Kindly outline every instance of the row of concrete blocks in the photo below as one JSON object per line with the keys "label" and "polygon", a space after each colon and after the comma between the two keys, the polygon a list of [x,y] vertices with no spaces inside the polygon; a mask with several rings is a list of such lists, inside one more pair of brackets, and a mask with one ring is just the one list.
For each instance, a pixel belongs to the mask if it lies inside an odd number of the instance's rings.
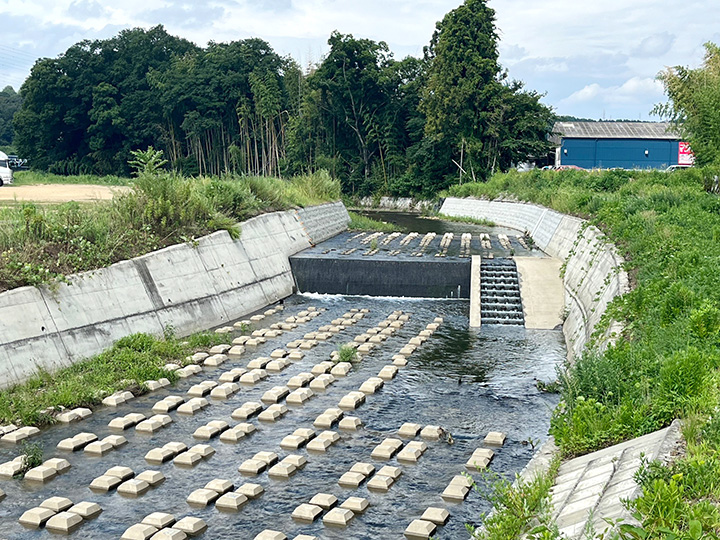
{"label": "row of concrete blocks", "polygon": [[147,516],[139,523],[133,525],[126,529],[120,540],[183,540],[189,537],[197,536],[203,533],[207,530],[207,525],[205,521],[200,518],[188,516],[176,521],[175,515],[161,512],[153,512]]}
{"label": "row of concrete blocks", "polygon": [[121,495],[128,497],[139,497],[145,494],[149,489],[154,488],[161,484],[165,480],[165,476],[160,471],[148,470],[144,471],[137,475],[130,467],[116,466],[109,469],[102,475],[96,478],[90,483],[89,488],[93,491],[102,493],[106,493],[115,490]]}
{"label": "row of concrete blocks", "polygon": [[[187,468],[193,467],[203,460],[209,458],[216,452],[212,446],[205,444],[198,444],[188,448],[186,444],[181,442],[171,441],[160,447],[153,448],[145,454],[144,459],[151,464],[162,464],[172,459],[175,466]],[[255,427],[250,425],[253,431]]]}
{"label": "row of concrete blocks", "polygon": [[[303,456],[291,454],[280,461],[276,453],[268,451],[262,451],[257,453],[251,458],[246,460],[238,466],[238,471],[242,474],[248,476],[257,476],[267,470],[270,477],[284,479],[289,478],[306,465],[307,459]],[[321,434],[318,439],[328,439],[334,442],[330,434]],[[336,433],[331,435],[337,436]]]}
{"label": "row of concrete blocks", "polygon": [[102,509],[98,504],[84,501],[75,504],[69,499],[62,497],[52,497],[45,500],[38,506],[25,511],[19,519],[19,523],[28,528],[36,529],[44,526],[48,530],[55,533],[68,534],[77,530],[84,521],[93,519],[101,513]]}
{"label": "row of concrete blocks", "polygon": [[341,504],[338,504],[338,500],[334,495],[322,493],[318,493],[310,499],[309,503],[302,503],[294,509],[291,515],[291,518],[301,523],[312,523],[317,519],[326,511],[323,522],[326,526],[335,526],[346,527],[355,516],[364,513],[370,505],[367,499],[359,497],[350,497]]}
{"label": "row of concrete blocks", "polygon": [[262,321],[266,318],[274,315],[279,312],[284,310],[284,305],[278,305],[273,308],[269,308],[263,314],[257,314],[236,323],[232,326],[227,326],[219,328],[214,331],[218,334],[228,334],[238,329],[243,329],[255,323]]}
{"label": "row of concrete blocks", "polygon": [[[47,460],[40,465],[30,469],[26,472],[24,477],[27,481],[39,483],[44,483],[53,479],[59,475],[67,472],[71,467],[70,463],[66,460],[61,458],[53,458]],[[25,467],[26,456],[22,455],[0,465],[0,478],[6,479],[10,479],[21,472]]]}

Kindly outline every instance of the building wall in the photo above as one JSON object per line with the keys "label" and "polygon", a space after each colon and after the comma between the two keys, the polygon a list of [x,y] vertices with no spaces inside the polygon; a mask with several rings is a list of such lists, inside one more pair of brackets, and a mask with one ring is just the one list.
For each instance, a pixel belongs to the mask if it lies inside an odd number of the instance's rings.
{"label": "building wall", "polygon": [[[649,169],[663,169],[678,162],[679,141],[652,139],[592,139],[564,138],[560,150],[560,165],[574,165],[586,169],[598,168]],[[647,149],[648,155],[644,155]]]}

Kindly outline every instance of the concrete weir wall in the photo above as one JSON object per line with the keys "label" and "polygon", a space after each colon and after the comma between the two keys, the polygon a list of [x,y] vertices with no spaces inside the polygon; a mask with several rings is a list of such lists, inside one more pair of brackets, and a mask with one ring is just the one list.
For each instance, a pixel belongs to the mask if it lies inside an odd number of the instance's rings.
{"label": "concrete weir wall", "polygon": [[[565,261],[564,280],[566,316],[563,328],[570,358],[579,355],[584,349],[610,302],[617,296],[629,291],[628,277],[622,266],[623,260],[599,229],[578,218],[568,216],[534,204],[497,200],[493,201],[474,199],[446,198],[440,212],[450,216],[489,219],[497,224],[528,232],[540,248],[549,255]],[[615,322],[597,342],[602,349],[621,328]]]}
{"label": "concrete weir wall", "polygon": [[41,368],[52,370],[99,353],[124,336],[139,332],[161,335],[169,326],[182,335],[219,325],[293,294],[294,282],[288,257],[347,229],[349,217],[343,203],[332,203],[314,207],[262,215],[241,223],[241,239],[233,240],[225,230],[200,238],[196,245],[179,244],[99,270],[70,276],[69,282],[53,287],[23,287],[0,294],[0,389],[24,380]]}

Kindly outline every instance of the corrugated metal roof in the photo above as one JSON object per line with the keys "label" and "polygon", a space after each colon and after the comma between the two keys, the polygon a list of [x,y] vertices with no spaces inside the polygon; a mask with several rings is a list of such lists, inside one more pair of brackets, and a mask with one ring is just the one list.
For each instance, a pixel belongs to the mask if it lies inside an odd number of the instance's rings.
{"label": "corrugated metal roof", "polygon": [[611,138],[618,139],[652,139],[679,140],[680,138],[673,130],[671,124],[664,122],[556,122],[552,131],[559,133],[563,138],[580,138],[603,139]]}

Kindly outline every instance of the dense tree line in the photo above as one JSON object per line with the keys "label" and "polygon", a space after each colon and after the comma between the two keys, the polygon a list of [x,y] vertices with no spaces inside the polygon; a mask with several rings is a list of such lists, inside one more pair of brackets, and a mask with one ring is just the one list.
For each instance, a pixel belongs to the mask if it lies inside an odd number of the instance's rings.
{"label": "dense tree line", "polygon": [[166,33],[163,28],[125,30],[112,39],[79,42],[57,58],[38,60],[22,88],[23,107],[15,117],[16,145],[35,167],[61,173],[126,173],[129,151],[150,146],[164,150],[171,167],[186,174],[218,174],[229,172],[257,175],[283,175],[326,169],[341,180],[346,193],[430,194],[457,181],[479,180],[529,157],[546,155],[552,114],[535,92],[524,91],[520,83],[509,80],[499,64],[494,14],[484,0],[468,0],[440,21],[423,58],[394,59],[386,44],[334,32],[329,39],[330,51],[320,64],[304,71],[294,60],[280,56],[260,38],[226,43],[210,43],[205,49]]}
{"label": "dense tree line", "polygon": [[6,86],[0,93],[0,146],[8,146],[13,143],[14,133],[13,118],[16,112],[20,109],[22,102],[22,97],[10,86]]}

